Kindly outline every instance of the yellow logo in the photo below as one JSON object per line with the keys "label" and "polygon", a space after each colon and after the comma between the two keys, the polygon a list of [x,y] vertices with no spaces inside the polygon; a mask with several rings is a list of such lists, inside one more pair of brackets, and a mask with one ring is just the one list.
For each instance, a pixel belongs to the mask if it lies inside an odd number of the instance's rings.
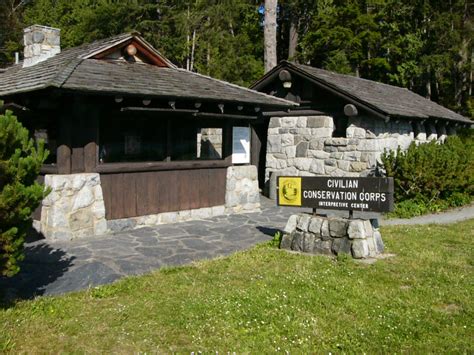
{"label": "yellow logo", "polygon": [[278,185],[279,190],[278,195],[279,193],[279,204],[282,205],[297,206],[301,206],[301,177],[294,177],[288,178],[284,177],[280,177]]}

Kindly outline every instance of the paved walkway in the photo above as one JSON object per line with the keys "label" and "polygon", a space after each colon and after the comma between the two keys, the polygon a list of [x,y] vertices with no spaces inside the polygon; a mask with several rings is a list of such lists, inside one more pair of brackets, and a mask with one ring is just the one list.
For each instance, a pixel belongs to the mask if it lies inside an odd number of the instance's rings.
{"label": "paved walkway", "polygon": [[290,208],[276,208],[273,201],[263,199],[262,213],[255,213],[214,217],[209,219],[143,228],[131,231],[64,242],[47,242],[43,240],[27,243],[25,252],[26,256],[19,274],[8,280],[0,280],[0,289],[5,290],[8,298],[16,297],[29,298],[39,295],[54,295],[83,289],[93,286],[110,283],[125,276],[143,274],[164,266],[176,266],[203,259],[208,259],[228,255],[237,251],[246,249],[258,243],[271,239],[277,230],[283,228],[288,218],[296,209]]}
{"label": "paved walkway", "polygon": [[413,225],[436,224],[445,224],[458,222],[469,219],[474,218],[474,203],[472,205],[454,209],[445,212],[420,216],[408,219],[395,219],[381,220],[380,225]]}
{"label": "paved walkway", "polygon": [[[276,231],[283,228],[291,213],[309,211],[308,209],[277,208],[274,201],[262,198],[262,212],[258,213],[224,216],[209,219],[145,228],[103,236],[99,236],[66,242],[47,242],[43,240],[27,243],[25,260],[22,264],[20,273],[13,278],[0,280],[0,289],[6,292],[8,298],[31,298],[37,295],[52,295],[75,291],[98,285],[110,283],[125,276],[143,274],[164,266],[176,266],[203,259],[208,259],[231,254],[272,238]],[[422,217],[416,220],[432,223],[452,221],[460,216],[472,219],[474,206],[465,211]],[[406,224],[399,220],[382,220],[380,224]],[[347,215],[347,212],[317,210],[321,213]],[[368,218],[377,218],[377,214],[364,214]],[[355,218],[363,214],[354,213]]]}

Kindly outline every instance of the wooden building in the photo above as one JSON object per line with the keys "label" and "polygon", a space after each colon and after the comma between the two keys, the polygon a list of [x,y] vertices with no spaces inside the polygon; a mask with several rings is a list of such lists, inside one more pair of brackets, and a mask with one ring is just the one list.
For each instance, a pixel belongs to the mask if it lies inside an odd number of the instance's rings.
{"label": "wooden building", "polygon": [[299,106],[288,111],[263,113],[267,118],[260,127],[266,140],[263,145],[266,149],[260,161],[261,177],[267,185],[270,195],[275,192],[275,180],[278,175],[303,176],[366,176],[378,174],[381,153],[386,150],[406,149],[413,141],[417,144],[435,140],[441,142],[450,134],[455,134],[457,128],[471,126],[473,121],[414,93],[406,89],[351,76],[339,74],[305,65],[283,61],[254,84],[252,88],[261,92],[298,103]]}
{"label": "wooden building", "polygon": [[254,210],[259,208],[257,173],[252,163],[258,164],[258,154],[251,154],[250,144],[259,151],[259,137],[252,128],[255,122],[261,122],[262,112],[287,109],[298,104],[178,68],[135,33],[128,33],[63,51],[59,47],[59,30],[42,26],[33,26],[25,30],[25,60],[0,72],[0,97],[28,128],[35,138],[44,139],[51,153],[41,172],[41,179],[53,189],[34,216],[46,238],[65,239],[103,233],[109,228],[116,229],[212,216],[218,214]]}

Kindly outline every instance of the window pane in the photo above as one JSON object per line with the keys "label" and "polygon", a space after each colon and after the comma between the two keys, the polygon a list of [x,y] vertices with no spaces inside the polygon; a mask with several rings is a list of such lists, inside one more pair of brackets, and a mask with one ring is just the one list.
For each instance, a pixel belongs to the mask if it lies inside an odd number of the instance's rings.
{"label": "window pane", "polygon": [[205,126],[189,120],[182,120],[179,125],[176,121],[173,126],[172,135],[172,149],[171,160],[177,161],[190,160],[217,160],[222,159],[223,154],[222,153],[223,131],[222,127],[213,127]]}
{"label": "window pane", "polygon": [[99,159],[101,163],[120,162],[157,161],[162,161],[166,159],[166,141],[167,123],[166,118],[134,115],[120,115],[102,120],[101,119],[100,130],[100,138]]}

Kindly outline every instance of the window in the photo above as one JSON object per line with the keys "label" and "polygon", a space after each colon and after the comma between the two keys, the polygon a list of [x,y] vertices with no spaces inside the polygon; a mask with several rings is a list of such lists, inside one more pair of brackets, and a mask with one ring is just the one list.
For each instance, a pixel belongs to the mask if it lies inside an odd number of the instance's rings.
{"label": "window", "polygon": [[202,124],[197,120],[175,115],[171,117],[158,117],[154,115],[145,115],[127,114],[102,120],[100,126],[99,163],[128,162],[175,161],[206,160],[218,160],[223,158],[223,127],[219,124]]}
{"label": "window", "polygon": [[250,162],[250,127],[233,127],[233,146],[232,163],[237,164],[244,164]]}
{"label": "window", "polygon": [[119,116],[101,121],[100,128],[100,133],[99,162],[104,163],[118,162],[161,161],[167,158],[166,145],[167,120],[165,120],[148,117],[138,117],[134,115],[123,116]]}
{"label": "window", "polygon": [[223,128],[216,125],[203,125],[198,122],[189,120],[177,120],[173,122],[173,128],[171,134],[171,139],[172,143],[170,148],[172,161],[195,160],[218,160],[223,158],[222,144],[223,142]]}
{"label": "window", "polygon": [[337,116],[335,117],[334,118],[334,124],[333,137],[346,137],[346,130],[348,126],[348,117],[342,116]]}

